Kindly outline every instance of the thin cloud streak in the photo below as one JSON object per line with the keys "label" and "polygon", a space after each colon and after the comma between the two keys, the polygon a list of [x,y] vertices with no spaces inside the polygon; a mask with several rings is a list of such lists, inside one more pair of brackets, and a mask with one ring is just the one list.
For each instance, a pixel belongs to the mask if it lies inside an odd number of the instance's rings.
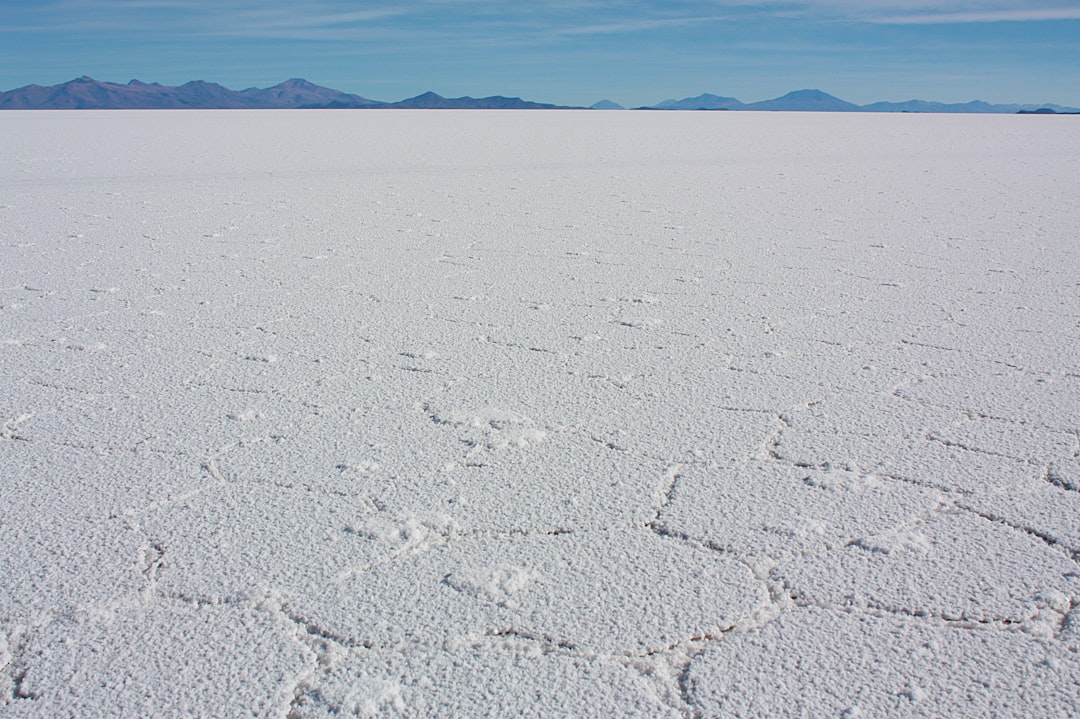
{"label": "thin cloud streak", "polygon": [[623,22],[563,28],[556,32],[561,35],[613,34],[639,32],[665,28],[699,24],[704,23],[730,21],[734,19],[730,16],[724,15],[716,16],[666,18],[662,19],[653,19],[630,22]]}
{"label": "thin cloud streak", "polygon": [[[350,29],[369,28],[373,22],[401,16],[405,11],[389,8],[384,9],[341,13],[310,14],[281,9],[251,10],[241,12],[206,23],[200,32],[220,36],[241,35],[250,37],[261,36],[268,38],[291,37],[309,30],[328,29]],[[348,37],[348,34],[336,38]]]}
{"label": "thin cloud streak", "polygon": [[1064,20],[1080,20],[1080,8],[1061,8],[1057,9],[1045,9],[959,12],[951,13],[930,13],[872,18],[867,21],[879,24],[916,25],[978,23],[1055,21]]}
{"label": "thin cloud streak", "polygon": [[[974,2],[970,0],[758,0],[684,0],[660,6],[650,2],[633,3],[634,13],[611,3],[592,0],[557,0],[521,7],[484,0],[446,2],[439,0],[408,0],[366,3],[364,10],[338,0],[299,4],[277,0],[219,3],[206,0],[64,0],[23,9],[29,22],[10,21],[0,27],[0,32],[112,32],[119,35],[130,32],[157,33],[167,26],[173,35],[278,39],[341,40],[370,40],[372,30],[411,19],[420,37],[439,27],[446,35],[506,33],[508,41],[530,41],[538,34],[559,37],[626,34],[679,28],[701,23],[738,22],[744,19],[808,22],[851,22],[884,25],[913,25],[1080,20],[1080,4],[1062,7],[1062,2],[1021,4],[1013,0]],[[165,23],[154,11],[172,15]],[[449,12],[454,6],[464,6],[465,12]]]}

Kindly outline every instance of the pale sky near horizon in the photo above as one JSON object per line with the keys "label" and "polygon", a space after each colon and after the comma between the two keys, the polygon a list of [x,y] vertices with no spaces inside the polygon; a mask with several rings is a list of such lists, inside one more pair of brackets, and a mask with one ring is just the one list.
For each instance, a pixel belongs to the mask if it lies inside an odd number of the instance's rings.
{"label": "pale sky near horizon", "polygon": [[815,87],[854,103],[916,99],[956,102],[974,100],[1080,106],[1080,0],[627,0],[536,0],[527,3],[490,0],[319,0],[0,0],[0,91],[29,84],[54,85],[82,75],[116,83],[134,79],[173,85],[200,78],[235,89],[270,86],[293,76],[376,100],[395,101],[432,89],[445,96],[502,94],[561,104],[587,105],[604,98],[632,107],[709,92],[751,102]]}

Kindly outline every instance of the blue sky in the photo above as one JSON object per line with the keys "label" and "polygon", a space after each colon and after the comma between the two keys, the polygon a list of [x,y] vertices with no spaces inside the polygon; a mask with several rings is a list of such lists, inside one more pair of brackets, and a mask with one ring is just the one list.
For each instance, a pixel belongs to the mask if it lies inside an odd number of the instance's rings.
{"label": "blue sky", "polygon": [[794,89],[818,88],[856,103],[913,99],[1034,103],[1051,102],[1080,107],[1080,0],[667,0],[540,0],[509,2],[490,0],[320,0],[0,0],[0,90],[32,83],[52,85],[83,75],[121,83],[133,78],[173,85],[198,78],[236,89],[274,84],[294,76],[378,100],[399,100],[431,89],[445,96],[502,94],[564,104],[588,104],[605,97],[630,107],[710,92],[749,102],[774,97]]}

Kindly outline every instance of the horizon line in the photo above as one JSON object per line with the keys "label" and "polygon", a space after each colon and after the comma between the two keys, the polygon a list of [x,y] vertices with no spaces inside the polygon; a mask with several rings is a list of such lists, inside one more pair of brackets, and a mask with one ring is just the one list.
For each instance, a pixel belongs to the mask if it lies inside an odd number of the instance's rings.
{"label": "horizon line", "polygon": [[[430,89],[398,100],[378,100],[319,84],[306,78],[294,76],[275,84],[264,87],[250,85],[241,89],[234,89],[212,80],[192,79],[177,85],[167,85],[156,81],[146,82],[134,77],[126,82],[102,80],[83,74],[66,81],[51,85],[41,85],[33,82],[6,90],[0,90],[0,95],[5,95],[32,87],[47,89],[60,87],[82,80],[119,87],[128,87],[135,84],[175,89],[194,83],[215,85],[233,93],[239,94],[251,90],[268,90],[293,82],[302,82],[321,89],[359,98],[377,105],[390,106],[432,94],[443,100],[482,100],[500,98],[538,104],[550,105],[552,109],[590,109],[592,105],[564,105],[545,101],[524,99],[521,95],[507,95],[501,94],[480,96],[468,95],[449,97]],[[899,105],[917,102],[945,106],[961,106],[981,103],[990,106],[1014,106],[1021,109],[1039,107],[1055,106],[1072,110],[1079,109],[1053,101],[1033,103],[1009,102],[989,102],[978,98],[964,101],[950,101],[928,100],[916,97],[903,100],[877,100],[862,104],[849,101],[818,88],[799,88],[774,97],[747,102],[731,96],[726,96],[706,91],[697,95],[680,98],[666,98],[650,105],[624,106],[617,102],[623,110],[668,110],[663,105],[670,103],[678,103],[707,95],[737,102],[748,110],[756,111],[749,106],[782,99],[797,93],[816,92],[857,108],[865,108],[880,104]],[[739,111],[744,108],[703,108],[678,109],[677,111]],[[119,109],[247,109],[243,108],[114,108]],[[104,108],[0,108],[5,109],[108,109]],[[615,102],[606,96],[592,103]],[[369,108],[340,108],[345,109],[384,109],[376,106]],[[325,109],[320,107],[291,109]],[[290,109],[286,108],[264,108],[269,109]],[[451,108],[429,108],[434,109],[455,109]]]}

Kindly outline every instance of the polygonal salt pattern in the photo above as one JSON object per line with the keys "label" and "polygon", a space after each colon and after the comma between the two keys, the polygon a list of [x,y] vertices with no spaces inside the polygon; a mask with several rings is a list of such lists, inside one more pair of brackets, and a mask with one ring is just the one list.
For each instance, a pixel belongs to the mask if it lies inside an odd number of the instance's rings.
{"label": "polygonal salt pattern", "polygon": [[1080,450],[1075,163],[1080,137],[1063,124],[1022,117],[748,113],[192,113],[14,113],[0,137],[0,587],[0,716],[730,716],[1069,716],[1078,714]]}
{"label": "polygonal salt pattern", "polygon": [[338,663],[304,693],[296,703],[295,717],[315,719],[345,715],[399,717],[440,715],[487,717],[532,715],[559,716],[614,713],[626,717],[680,717],[684,714],[664,702],[653,685],[637,671],[614,660],[600,660],[555,653],[543,653],[523,640],[506,647],[465,647],[431,656],[425,652],[389,652],[363,651]]}
{"label": "polygonal salt pattern", "polygon": [[769,599],[763,585],[755,579],[747,567],[731,559],[641,530],[608,531],[461,539],[400,561],[379,565],[324,592],[297,597],[290,607],[297,616],[348,643],[385,647],[401,647],[414,643],[437,646],[496,635],[516,635],[585,652],[639,654],[664,648],[690,638],[717,635],[762,606]]}
{"label": "polygonal salt pattern", "polygon": [[1071,714],[1080,698],[1080,687],[1075,678],[1080,668],[1080,657],[1052,643],[1018,631],[973,630],[900,618],[858,614],[805,607],[786,614],[765,627],[717,642],[692,661],[686,679],[688,698],[703,716],[768,717],[772,716],[909,717],[1062,716]]}
{"label": "polygonal salt pattern", "polygon": [[80,716],[84,715],[181,717],[186,716],[280,716],[294,699],[288,688],[300,678],[310,660],[309,653],[294,637],[291,625],[271,615],[247,608],[226,606],[208,607],[158,605],[109,612],[82,614],[58,620],[32,633],[20,658],[20,672],[12,702],[0,710],[5,717]]}
{"label": "polygonal salt pattern", "polygon": [[739,555],[780,560],[841,548],[858,537],[909,524],[945,501],[944,494],[931,489],[838,470],[808,469],[771,464],[753,464],[734,467],[692,467],[682,470],[655,526],[663,532],[694,539]]}
{"label": "polygonal salt pattern", "polygon": [[1061,596],[1080,602],[1080,574],[1076,562],[1025,532],[968,513],[936,512],[921,520],[854,539],[843,548],[817,556],[798,559],[777,569],[776,573],[789,586],[796,601],[848,608],[869,608],[917,616],[931,616],[949,620],[1006,624],[1027,622],[1039,616],[1042,610]]}

